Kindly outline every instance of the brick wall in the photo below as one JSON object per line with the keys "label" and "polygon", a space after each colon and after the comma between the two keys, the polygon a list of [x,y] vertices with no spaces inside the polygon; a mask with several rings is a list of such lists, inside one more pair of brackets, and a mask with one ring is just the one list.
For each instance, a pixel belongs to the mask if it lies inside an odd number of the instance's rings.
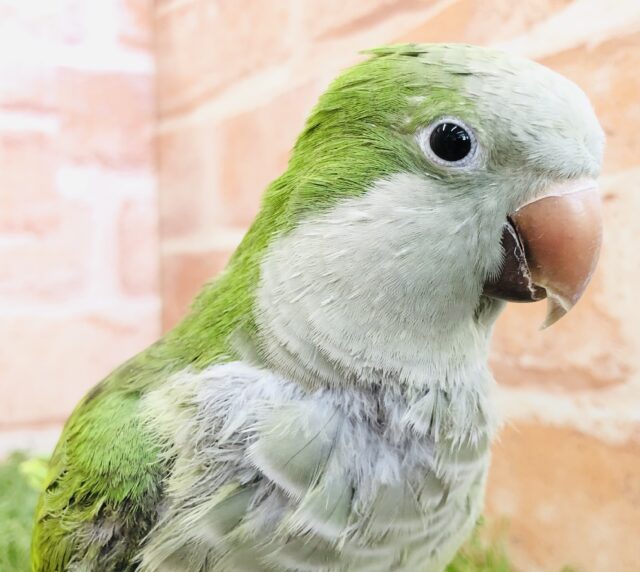
{"label": "brick wall", "polygon": [[[157,245],[157,203],[152,135],[155,105],[150,5],[143,0],[115,0],[108,2],[87,2],[79,0],[22,0],[18,2],[0,1],[0,396],[0,449],[30,443],[31,437],[55,438],[60,424],[84,392],[117,364],[155,339],[160,331],[160,316]],[[35,445],[48,446],[37,439]]]}
{"label": "brick wall", "polygon": [[586,572],[636,572],[640,553],[630,531],[640,529],[640,416],[640,311],[633,288],[640,275],[637,251],[640,174],[640,75],[640,4],[634,0],[439,0],[158,0],[156,10],[159,120],[158,136],[163,312],[165,329],[177,321],[204,280],[220,270],[255,214],[263,188],[285,168],[289,150],[315,100],[339,70],[358,60],[359,49],[395,41],[458,41],[502,46],[536,59],[570,77],[589,92],[609,138],[603,182],[607,236],[599,270],[584,300],[568,317],[546,332],[538,332],[544,310],[543,305],[511,306],[499,322],[492,357],[507,423],[496,446],[487,506],[493,523],[506,518],[510,550],[523,571],[548,572],[569,563]]}

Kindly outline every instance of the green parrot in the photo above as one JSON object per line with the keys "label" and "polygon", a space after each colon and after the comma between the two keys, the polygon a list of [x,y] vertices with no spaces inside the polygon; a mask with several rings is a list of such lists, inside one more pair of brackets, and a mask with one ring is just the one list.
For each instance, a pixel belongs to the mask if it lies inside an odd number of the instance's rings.
{"label": "green parrot", "polygon": [[548,326],[575,305],[596,266],[601,237],[600,202],[595,182],[601,167],[604,134],[586,97],[577,86],[541,65],[490,49],[461,44],[384,46],[341,75],[319,99],[295,145],[286,171],[267,188],[258,216],[222,274],[203,288],[187,317],[159,341],[114,371],[86,395],[68,420],[51,461],[49,474],[38,506],[32,544],[33,571],[442,571],[472,530],[482,510],[492,440],[498,421],[487,357],[493,325],[506,301],[548,300]]}

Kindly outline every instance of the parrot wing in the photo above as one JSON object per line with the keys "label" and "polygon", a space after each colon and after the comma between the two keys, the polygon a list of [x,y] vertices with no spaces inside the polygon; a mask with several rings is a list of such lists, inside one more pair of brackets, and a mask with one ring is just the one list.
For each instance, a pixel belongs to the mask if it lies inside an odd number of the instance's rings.
{"label": "parrot wing", "polygon": [[140,373],[139,358],[134,358],[97,385],[78,406],[69,419],[50,462],[49,473],[38,505],[32,543],[32,570],[39,572],[68,570],[78,566],[83,570],[129,570],[142,539],[155,521],[160,500],[163,469],[156,446],[146,433],[139,416],[140,392],[131,388],[130,380]]}

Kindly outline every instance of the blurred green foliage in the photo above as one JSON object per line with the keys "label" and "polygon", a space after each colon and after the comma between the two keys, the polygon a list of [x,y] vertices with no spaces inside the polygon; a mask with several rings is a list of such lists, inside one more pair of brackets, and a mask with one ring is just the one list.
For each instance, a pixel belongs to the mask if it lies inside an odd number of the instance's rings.
{"label": "blurred green foliage", "polygon": [[489,541],[489,536],[485,528],[485,523],[482,518],[473,535],[463,548],[459,551],[454,560],[447,568],[446,572],[515,572],[508,559],[504,548],[497,538],[502,538],[502,533],[498,531],[493,533]]}
{"label": "blurred green foliage", "polygon": [[29,568],[29,546],[33,515],[41,484],[43,482],[46,469],[46,461],[39,459],[27,459],[23,454],[14,454],[0,464],[0,571],[5,572],[26,572]]}

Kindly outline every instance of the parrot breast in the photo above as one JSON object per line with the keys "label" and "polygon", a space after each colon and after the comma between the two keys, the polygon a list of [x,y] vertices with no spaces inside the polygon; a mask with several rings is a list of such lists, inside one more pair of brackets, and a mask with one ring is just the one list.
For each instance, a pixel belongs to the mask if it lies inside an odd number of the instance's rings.
{"label": "parrot breast", "polygon": [[473,387],[457,395],[434,388],[419,399],[408,400],[400,394],[323,389],[310,392],[270,372],[237,362],[214,366],[200,373],[183,373],[147,396],[145,406],[150,427],[154,427],[173,468],[167,483],[167,501],[162,516],[141,552],[142,570],[382,570],[442,570],[474,526],[480,512],[489,457],[492,418],[481,379]]}

